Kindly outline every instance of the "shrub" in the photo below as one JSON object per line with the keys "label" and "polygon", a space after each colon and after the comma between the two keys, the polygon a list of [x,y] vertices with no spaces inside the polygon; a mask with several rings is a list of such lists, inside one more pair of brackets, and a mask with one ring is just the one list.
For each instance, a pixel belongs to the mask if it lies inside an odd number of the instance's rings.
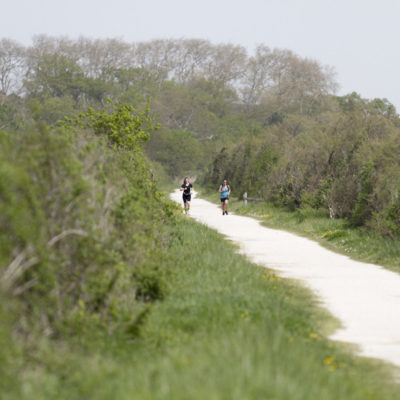
{"label": "shrub", "polygon": [[[44,125],[35,130],[20,132],[14,135],[0,134],[0,229],[1,290],[5,296],[21,305],[24,315],[16,324],[20,333],[29,334],[33,326],[43,334],[55,337],[89,332],[94,325],[99,333],[109,334],[131,322],[141,310],[140,303],[161,298],[167,288],[160,267],[163,250],[168,244],[165,222],[174,220],[175,214],[159,193],[148,163],[141,151],[141,143],[148,138],[153,125],[148,112],[135,112],[130,106],[116,105],[99,112],[90,112],[82,115],[72,123],[56,128],[50,128]],[[155,256],[152,251],[154,247],[159,249]]]}

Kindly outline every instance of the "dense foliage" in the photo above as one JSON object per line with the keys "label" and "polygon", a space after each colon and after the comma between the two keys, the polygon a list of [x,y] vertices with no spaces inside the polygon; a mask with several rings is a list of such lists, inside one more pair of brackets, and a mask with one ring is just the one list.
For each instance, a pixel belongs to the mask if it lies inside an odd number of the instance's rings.
{"label": "dense foliage", "polygon": [[[12,358],[10,343],[28,353],[38,337],[54,339],[78,338],[89,334],[92,342],[109,335],[133,339],[149,302],[162,298],[167,290],[169,236],[165,228],[174,223],[174,206],[163,200],[141,148],[153,127],[151,118],[144,112],[134,110],[131,106],[114,104],[98,112],[91,111],[57,127],[31,126],[20,132],[0,132],[0,295],[1,299],[0,322],[0,364],[4,374],[15,375],[18,362],[13,362],[9,369],[5,360]],[[4,385],[11,380],[2,378]]]}
{"label": "dense foliage", "polygon": [[[53,124],[58,120],[86,111],[89,106],[93,114],[110,99],[144,110],[148,118],[155,115],[163,127],[145,145],[146,153],[157,166],[160,162],[171,177],[180,179],[186,175],[199,178],[205,184],[215,188],[224,177],[230,179],[235,195],[240,196],[246,191],[251,195],[293,208],[307,206],[324,209],[333,217],[346,217],[353,225],[363,225],[389,236],[399,235],[400,209],[398,197],[399,167],[397,153],[400,123],[395,108],[385,99],[365,100],[355,93],[341,97],[335,96],[336,82],[333,70],[312,60],[301,58],[289,50],[271,49],[264,45],[258,45],[252,56],[242,47],[229,44],[214,45],[205,40],[159,40],[142,43],[127,43],[116,40],[67,39],[36,36],[28,49],[8,39],[0,40],[0,128],[13,131],[21,129],[32,120],[42,124]],[[151,116],[147,106],[151,101]],[[118,132],[113,140],[118,143]]]}
{"label": "dense foliage", "polygon": [[[391,237],[400,235],[399,183],[400,179],[400,121],[395,109],[386,99],[365,100],[356,94],[336,97],[334,72],[312,60],[304,59],[287,50],[272,49],[260,44],[252,56],[242,47],[228,44],[214,45],[205,40],[165,40],[130,44],[116,40],[67,39],[38,36],[28,49],[9,39],[0,39],[0,376],[0,390],[26,371],[24,361],[37,357],[39,338],[55,344],[89,337],[91,342],[104,337],[122,337],[128,343],[134,342],[152,304],[167,295],[180,281],[171,277],[184,260],[190,259],[191,249],[182,248],[182,226],[177,228],[176,208],[162,196],[153,172],[169,174],[167,179],[190,176],[214,189],[226,177],[237,197],[244,192],[290,208],[311,207],[324,210],[333,217],[345,217],[354,226],[365,226]],[[149,335],[152,346],[161,338]]]}
{"label": "dense foliage", "polygon": [[209,181],[216,182],[227,176],[240,195],[246,191],[250,194],[290,208],[304,207],[323,208],[333,217],[347,218],[350,223],[355,226],[363,225],[385,235],[391,236],[398,235],[400,226],[399,211],[400,168],[399,159],[396,155],[399,151],[400,133],[398,116],[390,112],[390,106],[376,108],[377,102],[364,101],[354,94],[347,97],[349,101],[358,100],[358,105],[349,109],[340,109],[311,120],[299,119],[295,132],[290,131],[292,127],[288,119],[268,129],[265,134],[257,137],[246,137],[228,150],[223,148],[215,159],[206,176],[205,182]]}

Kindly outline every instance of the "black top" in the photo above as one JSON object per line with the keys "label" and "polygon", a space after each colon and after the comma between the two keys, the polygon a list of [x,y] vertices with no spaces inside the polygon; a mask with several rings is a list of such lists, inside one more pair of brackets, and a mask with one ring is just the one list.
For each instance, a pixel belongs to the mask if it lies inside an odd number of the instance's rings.
{"label": "black top", "polygon": [[182,188],[184,189],[183,194],[184,195],[190,195],[191,188],[193,187],[191,183],[187,184],[182,184],[181,187]]}

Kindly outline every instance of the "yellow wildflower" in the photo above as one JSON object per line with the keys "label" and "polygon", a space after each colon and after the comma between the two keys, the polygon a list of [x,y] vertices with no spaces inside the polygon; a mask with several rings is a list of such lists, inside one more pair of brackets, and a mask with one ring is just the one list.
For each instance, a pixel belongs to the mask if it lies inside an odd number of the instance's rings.
{"label": "yellow wildflower", "polygon": [[335,356],[333,355],[328,357],[327,357],[323,360],[325,365],[329,365],[335,360]]}

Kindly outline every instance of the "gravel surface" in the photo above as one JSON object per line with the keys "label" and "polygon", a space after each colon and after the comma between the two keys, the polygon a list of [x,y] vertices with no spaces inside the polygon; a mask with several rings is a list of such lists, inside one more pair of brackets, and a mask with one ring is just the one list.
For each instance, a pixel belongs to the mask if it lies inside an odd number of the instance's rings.
{"label": "gravel surface", "polygon": [[[324,306],[337,318],[341,321],[342,327],[331,335],[331,339],[358,345],[359,353],[364,356],[378,358],[400,366],[400,275],[376,265],[354,261],[346,256],[335,253],[324,248],[317,243],[290,233],[264,227],[256,219],[231,214],[223,216],[219,205],[197,198],[193,195],[190,213],[192,218],[218,231],[240,246],[240,252],[259,265],[275,269],[280,276],[300,280],[318,296]],[[171,195],[173,200],[182,203],[182,193],[178,190]]]}

